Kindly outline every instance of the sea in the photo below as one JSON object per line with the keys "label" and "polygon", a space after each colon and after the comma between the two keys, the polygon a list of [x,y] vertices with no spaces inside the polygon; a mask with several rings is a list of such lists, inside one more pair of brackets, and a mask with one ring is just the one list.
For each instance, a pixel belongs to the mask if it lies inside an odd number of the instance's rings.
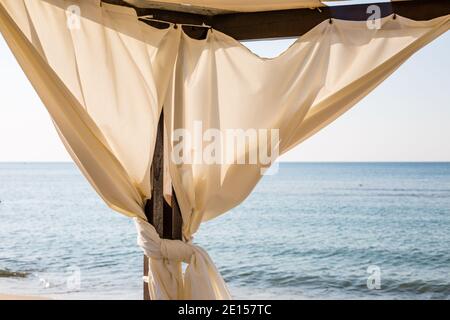
{"label": "sea", "polygon": [[[281,163],[277,174],[264,177],[247,200],[234,209],[214,220],[204,223],[193,241],[207,250],[226,281],[235,299],[450,299],[450,163]],[[0,294],[36,295],[58,299],[142,299],[143,254],[136,244],[136,236],[133,221],[108,208],[72,163],[0,163]]]}

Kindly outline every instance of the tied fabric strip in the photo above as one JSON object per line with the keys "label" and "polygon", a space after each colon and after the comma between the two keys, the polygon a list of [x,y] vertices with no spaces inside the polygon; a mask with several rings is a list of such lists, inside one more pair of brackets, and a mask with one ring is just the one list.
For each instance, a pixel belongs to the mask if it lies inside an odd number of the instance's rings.
{"label": "tied fabric strip", "polygon": [[[137,231],[137,243],[150,260],[149,264],[150,268],[148,279],[151,300],[170,300],[175,299],[182,300],[207,300],[211,299],[224,300],[230,300],[231,296],[225,282],[206,251],[195,245],[178,240],[161,239],[153,226],[143,219],[138,218],[134,218]],[[181,263],[187,263],[187,268],[183,274]]]}

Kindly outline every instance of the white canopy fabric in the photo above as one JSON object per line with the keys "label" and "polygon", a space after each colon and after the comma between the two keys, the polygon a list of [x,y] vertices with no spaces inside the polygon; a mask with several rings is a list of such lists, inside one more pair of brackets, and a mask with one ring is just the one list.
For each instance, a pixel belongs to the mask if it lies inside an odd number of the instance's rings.
{"label": "white canopy fabric", "polygon": [[[270,141],[270,147],[279,146],[280,155],[291,149],[342,115],[384,80],[415,52],[450,28],[450,15],[419,23],[400,17],[389,16],[380,20],[380,29],[369,29],[365,22],[325,21],[297,40],[285,53],[274,59],[264,59],[255,55],[235,40],[215,30],[210,31],[205,40],[190,39],[181,28],[155,29],[139,21],[133,9],[103,4],[96,0],[73,1],[55,0],[0,0],[0,31],[49,112],[65,146],[83,173],[103,199],[111,208],[136,219],[140,246],[151,259],[150,290],[153,299],[227,299],[232,298],[223,280],[206,252],[190,242],[202,222],[220,215],[243,201],[257,183],[266,164],[259,162],[251,164],[169,162],[168,170],[182,210],[184,242],[160,239],[153,227],[145,221],[144,204],[152,196],[149,174],[159,116],[164,104],[169,159],[176,155],[177,129],[195,132],[198,122],[206,129],[279,129],[279,143]],[[245,158],[253,147],[248,144],[235,158]],[[218,144],[224,156],[231,152],[227,145]],[[182,273],[181,262],[189,263],[186,272]],[[79,16],[73,16],[74,4],[78,10]]]}
{"label": "white canopy fabric", "polygon": [[[169,134],[181,128],[194,133],[196,121],[201,121],[204,130],[219,128],[222,132],[235,128],[246,130],[254,128],[279,129],[279,153],[283,154],[314,134],[347,111],[385,79],[416,51],[450,27],[448,17],[441,18],[426,22],[416,22],[400,17],[389,16],[381,20],[381,29],[368,30],[366,22],[338,21],[324,21],[299,39],[283,54],[273,59],[260,58],[237,41],[215,30],[210,33],[205,41],[192,40],[187,35],[182,34],[173,88],[165,103],[166,124]],[[189,235],[195,233],[201,222],[214,218],[236,206],[247,197],[260,179],[264,164],[247,165],[235,164],[212,165],[208,164],[184,164],[176,166],[171,161],[171,175],[183,215],[185,234]],[[235,158],[245,158],[247,150],[241,149]],[[222,150],[223,156],[231,153],[224,143]],[[169,141],[177,140],[170,135]]]}

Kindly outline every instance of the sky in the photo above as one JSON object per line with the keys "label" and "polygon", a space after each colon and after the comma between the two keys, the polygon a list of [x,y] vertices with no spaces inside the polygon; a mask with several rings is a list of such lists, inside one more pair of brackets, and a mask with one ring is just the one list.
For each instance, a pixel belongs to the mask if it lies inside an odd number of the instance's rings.
{"label": "sky", "polygon": [[[439,38],[417,53],[389,78],[351,110],[336,121],[311,138],[282,157],[283,161],[450,161],[450,31]],[[18,161],[23,162],[46,161],[71,161],[58,137],[47,112],[0,35],[0,161]],[[274,57],[283,51],[295,40],[283,40],[250,42],[244,43],[259,56]]]}

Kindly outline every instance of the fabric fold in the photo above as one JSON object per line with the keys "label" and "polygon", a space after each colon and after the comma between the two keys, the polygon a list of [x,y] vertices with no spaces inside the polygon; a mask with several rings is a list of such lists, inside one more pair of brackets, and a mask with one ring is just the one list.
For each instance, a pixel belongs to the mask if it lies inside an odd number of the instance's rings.
{"label": "fabric fold", "polygon": [[[66,86],[37,49],[10,17],[0,1],[0,30],[19,63],[37,92],[49,112],[70,155],[95,189],[110,207],[128,216],[144,215],[142,208],[144,203],[141,195],[137,189],[131,182],[127,172],[111,151],[102,133],[71,91]],[[9,2],[10,5],[18,5],[17,12],[25,13],[20,10],[22,3],[17,2]],[[26,30],[32,30],[31,25],[27,25]]]}
{"label": "fabric fold", "polygon": [[[190,300],[206,300],[210,299],[227,300],[231,299],[231,296],[224,281],[208,254],[201,248],[192,244],[177,240],[161,239],[153,226],[143,219],[134,218],[138,236],[136,241],[150,261],[151,271],[149,274],[149,282],[151,298],[157,300],[179,299]],[[182,261],[187,264],[184,274],[181,265]]]}
{"label": "fabric fold", "polygon": [[[278,146],[277,154],[282,155],[316,133],[348,111],[373,90],[413,54],[450,28],[450,15],[427,21],[415,21],[399,16],[393,15],[380,19],[378,29],[369,29],[365,21],[348,21],[333,19],[332,23],[324,21],[302,36],[280,56],[268,59],[257,56],[233,38],[212,29],[205,40],[194,40],[183,34],[181,39],[176,69],[169,94],[164,104],[172,158],[187,152],[191,161],[171,162],[171,176],[185,221],[185,234],[194,234],[202,223],[230,210],[246,199],[273,161],[267,164],[259,156],[253,164],[249,160],[251,152],[258,155],[274,151],[271,146]],[[279,142],[273,144],[268,136],[265,141],[257,138],[257,144],[251,144],[252,137],[258,136],[260,130],[278,130]],[[229,131],[239,133],[247,140],[241,149],[236,143],[229,148],[226,136]],[[216,162],[209,163],[203,159],[212,144],[216,144],[216,152],[222,156]],[[182,140],[178,136],[181,131],[188,132]],[[211,132],[218,137],[211,140]],[[239,159],[247,159],[245,163],[239,163]],[[182,142],[186,137],[190,143]]]}

